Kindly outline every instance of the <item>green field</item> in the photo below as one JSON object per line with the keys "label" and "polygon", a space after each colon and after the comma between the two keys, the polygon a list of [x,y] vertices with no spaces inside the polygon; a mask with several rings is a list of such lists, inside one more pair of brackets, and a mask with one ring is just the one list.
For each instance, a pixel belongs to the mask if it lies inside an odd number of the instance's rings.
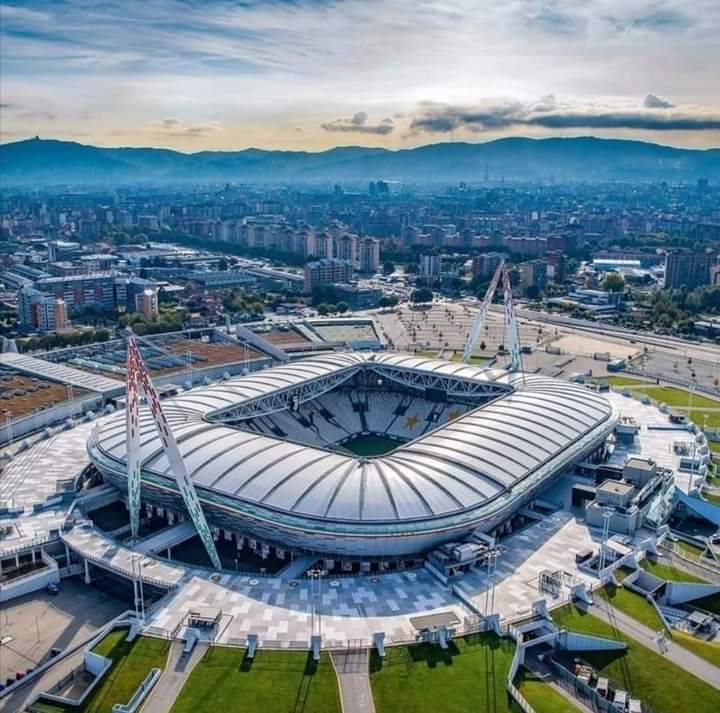
{"label": "green field", "polygon": [[610,386],[619,387],[624,387],[641,386],[651,384],[649,381],[625,376],[608,375],[606,378],[600,378],[596,381],[601,382],[606,381]]}
{"label": "green field", "polygon": [[[472,355],[471,354],[469,363],[475,365],[481,365],[488,361],[489,357],[485,357]],[[449,361],[456,362],[463,362],[463,352],[455,351]]]}
{"label": "green field", "polygon": [[296,711],[304,713],[340,713],[341,707],[335,671],[327,654],[323,655],[319,663],[315,665],[309,652],[270,651],[259,649],[252,660],[245,658],[246,650],[224,647],[212,647],[198,663],[190,675],[172,708],[172,713],[196,713],[200,711],[213,711],[217,713],[288,713]]}
{"label": "green field", "polygon": [[[646,393],[653,399],[661,403],[666,403],[669,407],[690,408],[690,391],[681,388],[669,386],[658,386],[648,385],[633,387],[631,391],[636,391],[642,393]],[[711,408],[720,408],[720,401],[695,393],[692,395],[692,409]]]}
{"label": "green field", "polygon": [[710,449],[715,453],[719,455],[720,455],[720,442],[716,441],[710,441],[709,444]]}
{"label": "green field", "polygon": [[537,713],[578,713],[579,709],[548,684],[535,677],[526,669],[521,669],[516,677],[515,684],[523,696],[530,704]]}
{"label": "green field", "polygon": [[704,641],[684,632],[677,631],[673,631],[672,638],[677,643],[715,666],[720,668],[720,644],[713,642]]}
{"label": "green field", "polygon": [[643,569],[659,577],[669,581],[697,583],[702,583],[706,581],[698,577],[670,564],[654,562],[646,557],[640,563]]}
{"label": "green field", "polygon": [[681,540],[677,540],[672,544],[675,550],[692,559],[696,559],[702,556],[704,548],[699,545],[695,545]]}
{"label": "green field", "polygon": [[638,593],[626,588],[610,584],[596,591],[598,595],[607,601],[613,606],[632,617],[652,630],[658,630],[664,626],[652,604],[644,597]]}
{"label": "green field", "polygon": [[622,640],[628,644],[627,651],[593,652],[583,652],[583,658],[609,678],[617,687],[627,689],[632,695],[640,698],[656,713],[677,713],[681,711],[691,711],[695,713],[716,713],[720,708],[720,691],[672,663],[661,655],[627,637],[607,623],[572,606],[567,606],[553,612],[553,618],[558,625],[573,631]]}
{"label": "green field", "polygon": [[112,713],[112,706],[117,703],[127,703],[151,669],[165,667],[170,644],[164,640],[148,637],[139,637],[130,643],[126,641],[127,629],[118,629],[108,634],[92,651],[110,659],[114,662],[112,668],[82,706],[76,707],[44,704],[38,709],[48,713],[72,711],[79,713]]}
{"label": "green field", "polygon": [[396,440],[385,437],[373,435],[360,435],[342,444],[342,448],[358,456],[375,456],[384,454],[392,451],[401,445],[401,442]]}
{"label": "green field", "polygon": [[373,651],[370,661],[370,680],[377,713],[504,713],[511,710],[505,683],[514,652],[514,642],[498,638],[493,634],[479,634],[453,640],[446,651],[436,646],[424,644],[387,648],[385,659],[381,658]]}

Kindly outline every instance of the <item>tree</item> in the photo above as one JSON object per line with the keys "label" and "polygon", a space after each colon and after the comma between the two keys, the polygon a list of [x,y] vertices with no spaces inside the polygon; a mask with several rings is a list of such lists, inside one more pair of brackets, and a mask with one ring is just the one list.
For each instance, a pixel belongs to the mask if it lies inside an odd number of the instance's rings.
{"label": "tree", "polygon": [[604,278],[603,285],[605,289],[611,292],[623,292],[625,288],[625,281],[622,275],[616,272],[608,272]]}
{"label": "tree", "polygon": [[316,308],[319,315],[324,316],[328,314],[329,312],[329,306],[325,303],[319,303]]}
{"label": "tree", "polygon": [[383,263],[382,271],[384,275],[389,275],[395,272],[395,265],[393,261],[388,260]]}
{"label": "tree", "polygon": [[385,295],[380,298],[378,303],[380,307],[391,307],[397,305],[399,301],[398,297],[395,295]]}
{"label": "tree", "polygon": [[427,288],[421,288],[413,290],[410,298],[413,303],[431,302],[433,298],[433,293],[431,289]]}
{"label": "tree", "polygon": [[338,313],[342,314],[348,311],[349,310],[349,306],[346,302],[342,301],[341,301],[336,304],[337,311]]}

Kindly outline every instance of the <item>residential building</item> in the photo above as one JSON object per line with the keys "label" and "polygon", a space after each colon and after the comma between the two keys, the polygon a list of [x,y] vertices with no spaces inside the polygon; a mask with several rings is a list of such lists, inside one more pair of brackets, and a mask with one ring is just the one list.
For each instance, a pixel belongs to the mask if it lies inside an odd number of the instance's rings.
{"label": "residential building", "polygon": [[18,317],[20,326],[25,329],[36,329],[43,332],[50,332],[64,329],[67,325],[67,312],[64,300],[44,293],[39,290],[29,287],[25,287],[18,292]]}
{"label": "residential building", "polygon": [[373,238],[363,238],[358,241],[357,269],[362,273],[374,273],[378,271],[380,267],[380,241]]}
{"label": "residential building", "polygon": [[139,293],[135,297],[135,311],[139,313],[148,321],[155,321],[159,315],[158,297],[157,290],[151,289],[146,289]]}
{"label": "residential building", "polygon": [[439,256],[435,255],[422,255],[420,261],[419,276],[424,282],[433,283],[440,277],[441,261]]}
{"label": "residential building", "polygon": [[547,263],[543,260],[536,260],[520,264],[520,283],[523,293],[531,297],[536,297],[545,290],[547,282]]}
{"label": "residential building", "polygon": [[305,293],[311,293],[314,287],[321,285],[326,285],[351,282],[353,274],[353,268],[352,264],[346,261],[334,258],[329,258],[312,262],[305,264],[305,270],[304,289]]}
{"label": "residential building", "polygon": [[490,278],[495,272],[499,264],[503,261],[504,257],[501,253],[491,252],[474,256],[472,260],[472,274],[473,278]]}
{"label": "residential building", "polygon": [[711,272],[716,262],[715,255],[711,252],[705,252],[686,250],[674,250],[666,253],[665,268],[665,288],[683,288],[691,290],[711,283]]}

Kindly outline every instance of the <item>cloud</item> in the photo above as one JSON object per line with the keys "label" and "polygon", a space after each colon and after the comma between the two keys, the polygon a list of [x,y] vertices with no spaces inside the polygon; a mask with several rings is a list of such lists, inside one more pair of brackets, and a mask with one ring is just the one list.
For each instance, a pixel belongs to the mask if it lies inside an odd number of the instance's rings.
{"label": "cloud", "polygon": [[159,129],[164,136],[183,137],[196,138],[215,133],[223,130],[223,126],[221,122],[217,121],[197,122],[186,122],[177,118],[166,118],[161,120],[154,122],[155,127]]}
{"label": "cloud", "polygon": [[644,100],[643,107],[650,109],[658,109],[671,108],[676,107],[674,103],[667,99],[652,93],[649,93]]}
{"label": "cloud", "polygon": [[321,128],[328,132],[350,133],[354,132],[359,133],[381,135],[388,135],[394,131],[395,127],[394,121],[390,118],[385,118],[377,124],[368,124],[368,114],[363,111],[355,112],[350,118],[339,118],[331,122],[321,124]]}
{"label": "cloud", "polygon": [[422,132],[435,133],[448,133],[463,129],[474,132],[506,129],[521,126],[551,129],[624,129],[654,131],[720,131],[720,107],[677,107],[663,98],[651,94],[646,97],[642,107],[628,106],[609,107],[590,104],[583,105],[559,104],[552,94],[542,98],[539,102],[527,103],[509,99],[487,102],[474,106],[457,106],[444,104],[426,103],[422,105],[420,114],[412,119],[409,128],[411,134]]}

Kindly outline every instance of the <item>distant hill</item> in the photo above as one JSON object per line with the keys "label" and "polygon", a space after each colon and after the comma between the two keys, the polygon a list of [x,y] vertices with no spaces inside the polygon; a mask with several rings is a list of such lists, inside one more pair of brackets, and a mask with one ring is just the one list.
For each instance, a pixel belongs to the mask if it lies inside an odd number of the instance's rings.
{"label": "distant hill", "polygon": [[190,154],[155,148],[105,148],[64,141],[33,139],[0,145],[0,182],[6,185],[84,184],[215,180],[247,182],[312,182],[394,180],[410,183],[480,181],[488,171],[491,179],[530,180],[554,178],[558,181],[659,180],[678,180],[693,181],[701,177],[720,181],[720,149],[699,150],[674,148],[646,142],[581,137],[537,139],[510,138],[481,143],[440,143],[402,150],[356,147],[341,147],[320,152],[249,150],[234,151],[206,151]]}

